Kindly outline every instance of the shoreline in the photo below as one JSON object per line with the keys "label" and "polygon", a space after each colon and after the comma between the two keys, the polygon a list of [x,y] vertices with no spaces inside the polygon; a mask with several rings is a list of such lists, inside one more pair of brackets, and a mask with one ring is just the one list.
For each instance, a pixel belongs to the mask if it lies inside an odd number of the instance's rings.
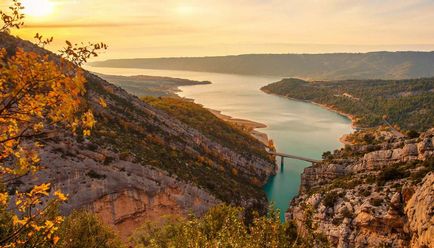
{"label": "shoreline", "polygon": [[257,130],[256,129],[264,128],[268,127],[265,124],[249,120],[237,118],[227,115],[221,113],[221,111],[213,109],[207,108],[205,108],[213,114],[218,118],[226,122],[233,124],[237,126],[241,126],[243,128],[252,136],[268,147],[270,142],[268,135],[264,133]]}
{"label": "shoreline", "polygon": [[[321,104],[314,102],[309,102],[311,103],[321,107],[328,110],[336,113],[349,119],[352,123],[351,125],[352,129],[356,129],[357,128],[356,121],[357,120],[356,117],[350,114],[345,113],[336,109],[331,106],[325,104]],[[341,143],[344,145],[350,145],[353,143],[347,140],[348,136],[351,134],[344,134],[338,139],[340,143]]]}
{"label": "shoreline", "polygon": [[[292,100],[297,101],[313,104],[330,111],[338,114],[345,117],[351,121],[351,128],[354,129],[359,128],[356,124],[357,118],[354,116],[350,114],[341,111],[337,109],[332,106],[311,101],[303,100],[290,97],[276,94],[272,92],[262,89],[260,90],[264,92],[266,92],[265,93]],[[347,137],[351,134],[345,134],[338,138],[338,141],[344,145],[348,145],[353,144],[347,140]]]}
{"label": "shoreline", "polygon": [[[218,118],[226,122],[240,127],[243,129],[253,137],[262,143],[267,147],[270,148],[270,143],[272,143],[272,141],[268,136],[266,133],[261,132],[255,129],[266,128],[267,126],[265,124],[249,120],[239,118],[235,118],[231,116],[223,114],[222,114],[220,110],[217,110],[209,108],[205,108]],[[195,102],[195,100],[190,98],[182,97],[180,95],[176,94],[176,96],[183,99],[191,102]],[[177,93],[182,92],[182,90],[178,88],[178,89]]]}

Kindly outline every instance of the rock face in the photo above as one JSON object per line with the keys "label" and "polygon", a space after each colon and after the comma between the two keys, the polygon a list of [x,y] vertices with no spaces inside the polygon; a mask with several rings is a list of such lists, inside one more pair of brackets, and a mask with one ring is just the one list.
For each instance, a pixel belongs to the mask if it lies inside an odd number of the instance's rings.
{"label": "rock face", "polygon": [[[51,182],[53,190],[60,189],[69,195],[69,201],[60,208],[66,215],[74,209],[85,208],[93,211],[102,217],[104,221],[113,225],[126,237],[137,227],[145,221],[153,220],[158,221],[166,214],[185,215],[192,213],[199,215],[214,205],[225,202],[264,212],[267,206],[267,201],[265,195],[260,188],[274,172],[274,161],[265,151],[265,146],[253,138],[248,143],[253,149],[248,150],[243,147],[234,149],[205,135],[168,114],[149,105],[138,98],[90,73],[86,73],[87,89],[85,100],[86,104],[94,113],[97,123],[92,136],[88,139],[72,134],[65,130],[54,130],[56,133],[42,141],[41,166],[46,167],[35,175],[29,175],[8,186],[12,190],[19,186],[23,191],[40,182]],[[41,54],[48,54],[53,61],[60,60],[57,56],[30,43],[1,33],[0,38],[0,48],[6,48],[10,57],[18,47]],[[105,100],[107,107],[100,106],[100,98]],[[251,150],[262,151],[252,154]]]}
{"label": "rock face", "polygon": [[432,173],[424,179],[423,183],[416,191],[413,196],[408,202],[405,208],[405,212],[408,217],[408,227],[409,231],[413,234],[410,243],[412,247],[434,247],[434,173]]}
{"label": "rock face", "polygon": [[391,139],[386,142],[376,141],[376,145],[352,145],[335,152],[332,158],[314,166],[306,168],[303,173],[300,193],[292,202],[286,214],[287,220],[293,221],[297,226],[298,231],[312,247],[320,247],[325,244],[336,247],[434,247],[434,239],[434,168],[434,128],[414,140],[397,139]]}
{"label": "rock face", "polygon": [[[163,215],[186,215],[192,213],[199,215],[203,214],[207,209],[222,202],[208,192],[190,183],[169,176],[167,172],[148,166],[124,160],[111,151],[105,150],[89,151],[72,139],[63,139],[53,143],[46,143],[41,154],[43,164],[49,168],[39,171],[34,177],[21,179],[26,183],[20,187],[48,181],[53,183],[53,190],[60,189],[69,196],[69,201],[60,208],[66,215],[75,209],[85,208],[98,214],[106,223],[114,225],[123,237],[127,237],[137,227],[147,221],[158,221]],[[106,155],[113,157],[111,163],[105,165],[103,162]],[[67,141],[67,145],[63,142]]]}

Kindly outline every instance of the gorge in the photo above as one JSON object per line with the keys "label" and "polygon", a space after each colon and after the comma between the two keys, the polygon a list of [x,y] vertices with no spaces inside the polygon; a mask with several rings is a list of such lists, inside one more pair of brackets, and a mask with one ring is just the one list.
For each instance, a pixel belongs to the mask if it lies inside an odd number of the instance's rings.
{"label": "gorge", "polygon": [[[265,133],[273,140],[278,151],[312,158],[321,159],[322,152],[336,149],[342,146],[338,139],[343,135],[352,132],[351,121],[345,117],[315,105],[299,101],[289,100],[285,98],[267,94],[259,90],[261,87],[280,79],[279,78],[236,75],[183,71],[149,70],[140,69],[118,68],[89,67],[90,70],[105,74],[130,76],[135,75],[167,76],[178,78],[183,78],[200,81],[211,81],[209,85],[182,86],[178,95],[192,99],[208,108],[215,109],[233,117],[251,120],[265,124],[268,127],[257,130]],[[310,166],[310,163],[287,159],[284,168],[280,168],[276,176],[272,177],[264,189],[267,194],[269,201],[274,202],[275,206],[281,210],[281,219],[284,220],[284,213],[290,201],[298,192],[300,181],[300,175],[305,167]]]}

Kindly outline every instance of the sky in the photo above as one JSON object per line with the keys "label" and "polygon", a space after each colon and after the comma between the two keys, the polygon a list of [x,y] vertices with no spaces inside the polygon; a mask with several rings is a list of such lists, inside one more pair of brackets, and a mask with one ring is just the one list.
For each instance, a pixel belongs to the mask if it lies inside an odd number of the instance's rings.
{"label": "sky", "polygon": [[[26,26],[15,34],[23,38],[31,39],[37,31],[46,36],[55,36],[55,42],[49,48],[56,51],[66,39],[74,42],[87,41],[95,42],[103,41],[109,45],[109,50],[99,59],[118,58],[200,56],[208,56],[253,53],[317,53],[340,52],[360,52],[384,50],[417,50],[430,51],[434,50],[434,0],[183,0],[23,0],[27,10]],[[0,0],[2,10],[12,0]]]}

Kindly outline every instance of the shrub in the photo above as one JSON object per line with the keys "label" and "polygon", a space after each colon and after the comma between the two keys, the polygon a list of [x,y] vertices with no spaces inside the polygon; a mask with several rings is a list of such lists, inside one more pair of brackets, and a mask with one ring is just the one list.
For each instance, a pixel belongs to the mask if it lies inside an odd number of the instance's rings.
{"label": "shrub", "polygon": [[128,161],[129,157],[130,157],[130,153],[128,152],[123,152],[119,154],[119,159],[124,161]]}
{"label": "shrub", "polygon": [[377,179],[377,184],[380,185],[384,185],[386,182],[399,179],[404,178],[409,176],[409,173],[402,168],[397,166],[392,166],[387,168],[381,172]]}
{"label": "shrub", "polygon": [[93,170],[90,170],[86,175],[90,177],[91,178],[97,179],[102,180],[100,179],[104,179],[107,177],[104,175],[102,175],[98,173]]}
{"label": "shrub", "polygon": [[329,151],[325,152],[324,152],[322,156],[323,159],[326,160],[332,159],[333,157],[332,153]]}
{"label": "shrub", "polygon": [[414,182],[417,183],[421,182],[424,177],[430,172],[430,170],[426,168],[422,168],[420,169],[416,172],[411,175],[411,180],[412,178]]}
{"label": "shrub", "polygon": [[97,247],[100,248],[119,248],[124,247],[121,241],[114,231],[108,226],[102,223],[102,222],[98,217],[91,213],[83,211],[75,211],[65,219],[58,232],[60,238],[58,247],[67,248]]}
{"label": "shrub", "polygon": [[381,205],[383,201],[383,200],[379,198],[372,198],[370,199],[370,203],[372,206],[376,206],[377,207]]}
{"label": "shrub", "polygon": [[375,139],[375,138],[372,134],[368,133],[364,135],[363,138],[364,142],[367,144],[372,144]]}
{"label": "shrub", "polygon": [[351,211],[346,207],[345,208],[342,212],[342,216],[345,218],[353,218],[353,215]]}
{"label": "shrub", "polygon": [[407,132],[407,137],[411,139],[418,138],[420,135],[417,131],[411,130]]}
{"label": "shrub", "polygon": [[329,207],[334,207],[335,204],[338,198],[338,194],[336,192],[332,191],[332,192],[327,193],[324,198],[323,202],[324,206]]}
{"label": "shrub", "polygon": [[88,149],[92,151],[96,151],[98,149],[98,145],[97,145],[93,143],[89,143],[87,146]]}
{"label": "shrub", "polygon": [[371,195],[371,191],[367,189],[361,189],[359,192],[360,195],[366,197],[370,196]]}
{"label": "shrub", "polygon": [[103,164],[106,165],[108,165],[114,161],[115,159],[113,157],[107,156],[104,158]]}
{"label": "shrub", "polygon": [[210,209],[202,218],[191,217],[188,219],[170,218],[164,224],[159,226],[154,223],[149,222],[136,231],[132,237],[132,241],[138,248],[147,247],[171,247],[175,248],[180,247],[249,247],[255,248],[270,247],[294,247],[295,240],[297,239],[295,228],[291,223],[281,223],[277,213],[273,211],[267,216],[260,217],[255,216],[250,226],[246,226],[242,216],[243,209],[222,205]]}
{"label": "shrub", "polygon": [[332,224],[336,226],[340,226],[338,225],[342,224],[343,219],[341,218],[335,218],[332,220]]}

